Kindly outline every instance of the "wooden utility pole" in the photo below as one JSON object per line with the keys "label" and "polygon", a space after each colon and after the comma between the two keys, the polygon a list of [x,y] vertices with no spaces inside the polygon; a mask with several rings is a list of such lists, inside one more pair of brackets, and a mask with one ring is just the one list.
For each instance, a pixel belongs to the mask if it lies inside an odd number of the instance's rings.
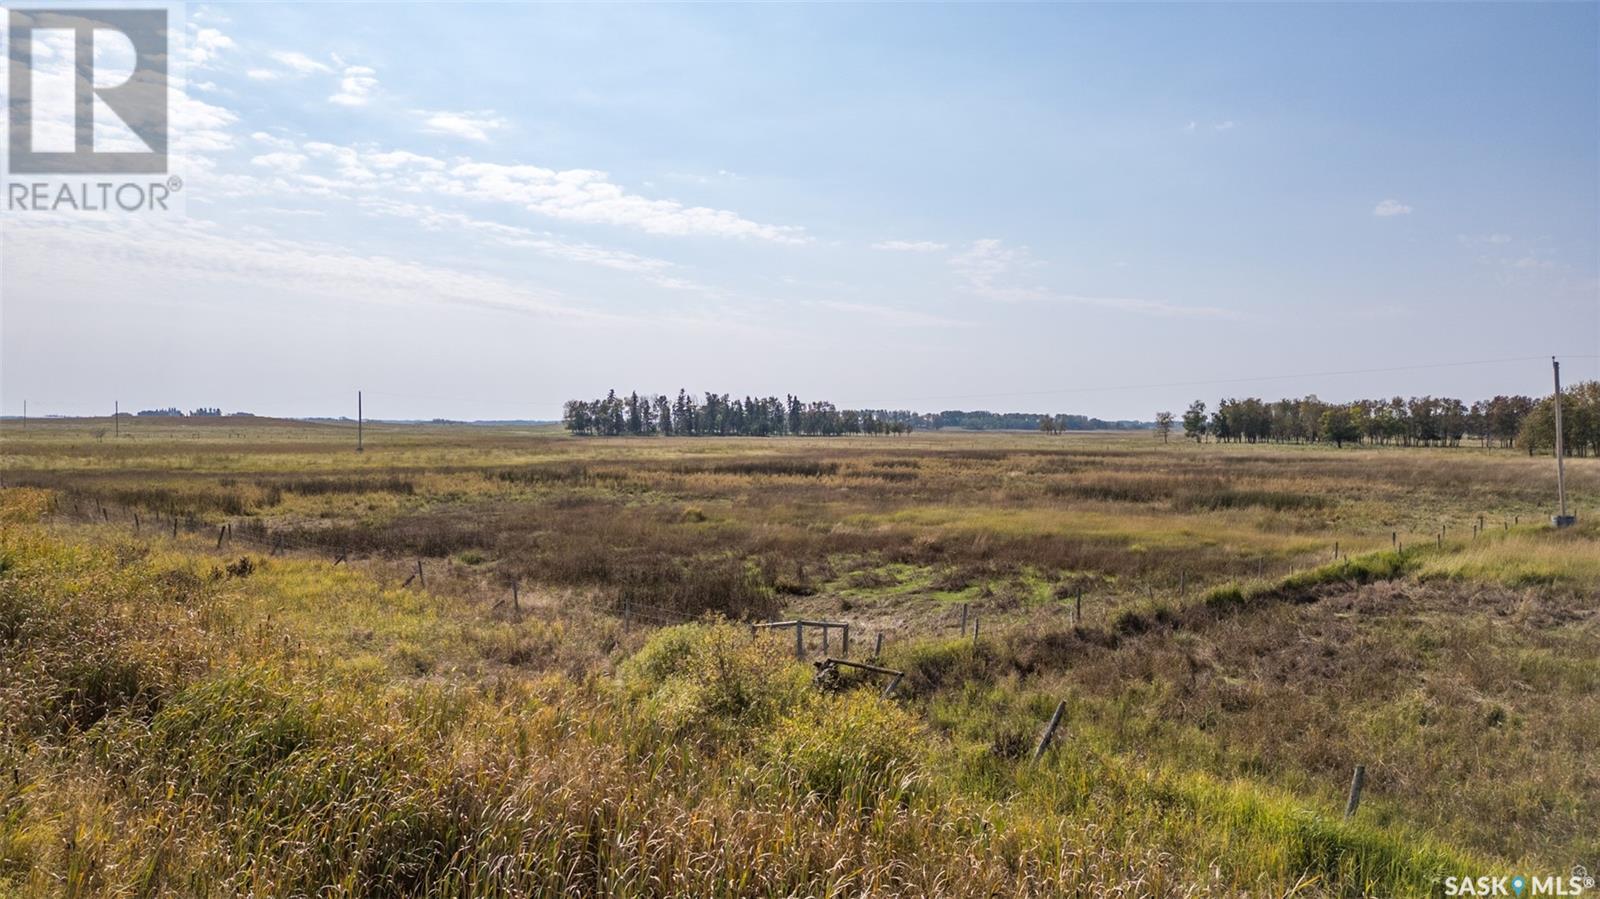
{"label": "wooden utility pole", "polygon": [[114,399],[114,437],[120,437],[120,402]]}
{"label": "wooden utility pole", "polygon": [[363,430],[364,424],[363,417],[362,392],[358,389],[358,445],[357,449],[358,453],[364,452],[363,437]]}
{"label": "wooden utility pole", "polygon": [[1564,445],[1561,403],[1561,386],[1558,360],[1553,355],[1552,360],[1554,383],[1554,397],[1555,452],[1557,464],[1558,498],[1559,512],[1552,522],[1557,529],[1575,524],[1576,516],[1568,516],[1564,486]]}

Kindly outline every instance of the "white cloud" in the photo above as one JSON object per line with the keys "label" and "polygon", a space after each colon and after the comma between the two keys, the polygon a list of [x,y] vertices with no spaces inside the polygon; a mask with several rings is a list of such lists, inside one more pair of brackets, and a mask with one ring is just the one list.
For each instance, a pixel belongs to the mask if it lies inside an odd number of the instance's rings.
{"label": "white cloud", "polygon": [[423,118],[422,130],[427,133],[454,137],[479,142],[488,142],[490,131],[506,127],[508,121],[491,111],[486,110],[473,112],[419,111]]}
{"label": "white cloud", "polygon": [[1026,248],[1009,247],[996,238],[974,241],[966,250],[951,257],[949,262],[956,275],[964,281],[969,291],[987,300],[1010,303],[1049,303],[1098,307],[1164,317],[1205,318],[1237,318],[1236,313],[1216,307],[1185,306],[1147,299],[1062,293],[1042,286],[1012,284],[1016,272],[1036,265]]}
{"label": "white cloud", "polygon": [[667,275],[676,266],[669,261],[587,243],[569,241],[521,227],[474,218],[465,214],[437,209],[433,207],[374,198],[362,202],[362,208],[369,212],[413,220],[427,230],[476,233],[504,246],[532,250],[548,257],[643,275],[654,284],[677,289],[691,289],[699,286],[680,278]]}
{"label": "white cloud", "polygon": [[188,37],[185,59],[187,65],[193,69],[207,68],[223,50],[235,48],[235,43],[227,36],[215,28],[202,28],[192,29]]}
{"label": "white cloud", "polygon": [[474,199],[509,202],[554,218],[591,224],[610,224],[662,235],[710,235],[728,237],[748,237],[782,243],[804,243],[810,240],[800,228],[756,223],[727,210],[681,204],[674,200],[652,199],[629,193],[601,171],[584,169],[554,170],[534,166],[468,162],[450,168],[449,179],[437,183],[443,191]]}
{"label": "white cloud", "polygon": [[1373,208],[1372,215],[1379,217],[1388,217],[1411,214],[1412,210],[1410,206],[1393,199],[1384,199]]}
{"label": "white cloud", "polygon": [[261,68],[251,68],[246,71],[246,77],[253,80],[262,81],[276,80],[280,77],[280,73],[271,69]]}
{"label": "white cloud", "polygon": [[1227,120],[1222,122],[1217,123],[1213,126],[1214,130],[1220,132],[1232,130],[1236,127],[1236,123],[1232,120]]}
{"label": "white cloud", "polygon": [[338,92],[329,97],[329,101],[337,105],[348,106],[365,106],[378,86],[375,69],[364,66],[347,66],[343,72]]}
{"label": "white cloud", "polygon": [[304,75],[319,73],[330,73],[334,71],[332,67],[297,51],[273,51],[269,55],[276,61],[295,74]]}
{"label": "white cloud", "polygon": [[881,250],[907,252],[935,252],[947,249],[948,245],[944,243],[929,241],[886,240],[871,244],[872,248]]}
{"label": "white cloud", "polygon": [[307,157],[301,154],[284,152],[274,152],[256,156],[251,159],[252,164],[270,169],[280,173],[285,173],[298,171],[306,161]]}
{"label": "white cloud", "polygon": [[480,273],[355,252],[337,246],[272,238],[223,235],[213,223],[195,220],[90,223],[78,216],[33,217],[8,231],[8,260],[17,259],[20,283],[44,284],[59,280],[54,268],[62,258],[96,259],[96,273],[117,272],[121,281],[161,286],[180,276],[189,284],[197,281],[258,287],[263,284],[293,285],[296,291],[347,301],[351,299],[401,307],[424,303],[467,306],[596,320],[614,320],[615,316],[590,310],[555,292],[522,285]]}

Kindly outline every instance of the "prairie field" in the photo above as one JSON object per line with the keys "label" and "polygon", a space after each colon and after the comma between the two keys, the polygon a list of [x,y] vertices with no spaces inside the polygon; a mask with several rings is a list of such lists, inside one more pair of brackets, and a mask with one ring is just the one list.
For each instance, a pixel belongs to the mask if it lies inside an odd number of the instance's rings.
{"label": "prairie field", "polygon": [[[0,423],[0,896],[528,896],[1439,896],[1445,877],[1600,870],[1600,459],[1569,459],[1566,484],[1579,526],[1553,531],[1554,460],[1508,449],[1163,443],[1148,433],[947,433],[837,438],[575,438],[543,426],[367,425],[359,454],[354,425],[249,419],[61,420]],[[888,696],[885,675],[847,668],[819,678],[812,663],[831,655],[904,673]],[[790,630],[747,625],[798,619],[849,624],[842,628]],[[1366,773],[1358,808],[1344,814],[1355,767]],[[1060,726],[1041,754],[1038,737],[1060,704]]]}

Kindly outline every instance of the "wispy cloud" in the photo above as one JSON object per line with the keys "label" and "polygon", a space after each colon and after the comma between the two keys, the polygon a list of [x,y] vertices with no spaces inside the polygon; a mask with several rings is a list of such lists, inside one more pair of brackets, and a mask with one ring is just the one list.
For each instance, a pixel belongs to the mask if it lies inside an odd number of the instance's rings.
{"label": "wispy cloud", "polygon": [[1087,295],[1062,292],[1038,285],[1014,283],[1017,272],[1037,265],[1025,247],[1008,247],[999,239],[976,240],[963,251],[952,256],[949,261],[952,270],[971,293],[988,300],[1009,303],[1048,303],[1099,307],[1162,317],[1238,319],[1238,314],[1230,310],[1207,306],[1187,306],[1140,298]]}
{"label": "wispy cloud", "polygon": [[489,142],[490,132],[507,126],[509,121],[490,110],[458,112],[423,110],[418,113],[423,117],[422,132],[454,137],[477,142]]}
{"label": "wispy cloud", "polygon": [[306,75],[320,73],[331,73],[335,70],[330,65],[318,61],[303,53],[296,51],[272,51],[268,55],[288,72],[298,75]]}
{"label": "wispy cloud", "polygon": [[1379,217],[1390,217],[1411,214],[1412,207],[1394,199],[1384,199],[1373,208],[1372,215]]}
{"label": "wispy cloud", "polygon": [[942,251],[948,249],[948,244],[932,241],[885,240],[872,244],[871,247],[879,250],[905,252],[921,252],[921,253]]}
{"label": "wispy cloud", "polygon": [[375,70],[369,67],[352,65],[344,67],[338,91],[329,97],[329,102],[339,105],[353,107],[366,105],[378,88],[378,81]]}

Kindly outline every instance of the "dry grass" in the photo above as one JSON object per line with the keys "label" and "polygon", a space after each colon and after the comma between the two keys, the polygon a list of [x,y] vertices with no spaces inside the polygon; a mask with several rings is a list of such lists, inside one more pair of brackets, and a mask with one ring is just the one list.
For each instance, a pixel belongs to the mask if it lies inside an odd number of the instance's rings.
{"label": "dry grass", "polygon": [[[1557,869],[1600,852],[1582,810],[1600,803],[1593,652],[1600,466],[1577,459],[1568,472],[1584,527],[1558,535],[1543,528],[1549,463],[1502,451],[1155,445],[1145,436],[928,435],[847,440],[571,440],[533,431],[436,427],[371,429],[365,455],[347,452],[339,425],[137,423],[121,442],[92,440],[87,424],[50,422],[2,434],[6,485],[1,511],[0,646],[5,646],[0,776],[0,889],[26,894],[665,895],[1423,895],[1439,873],[1486,873],[1512,864]],[[886,629],[889,661],[909,671],[897,704],[874,699],[875,686],[824,696],[784,656],[789,644],[713,624],[664,632],[652,640],[605,611],[623,602],[655,614],[808,615],[853,621],[858,648]],[[1062,744],[1042,766],[1024,760],[1057,698],[1070,703]],[[1369,794],[1356,824],[1336,821],[1350,765],[1369,766]],[[962,602],[985,623],[982,642],[951,639]],[[427,559],[427,589],[402,585],[419,556]],[[216,526],[227,520],[241,541],[217,553]],[[286,537],[284,557],[244,539]]]}

